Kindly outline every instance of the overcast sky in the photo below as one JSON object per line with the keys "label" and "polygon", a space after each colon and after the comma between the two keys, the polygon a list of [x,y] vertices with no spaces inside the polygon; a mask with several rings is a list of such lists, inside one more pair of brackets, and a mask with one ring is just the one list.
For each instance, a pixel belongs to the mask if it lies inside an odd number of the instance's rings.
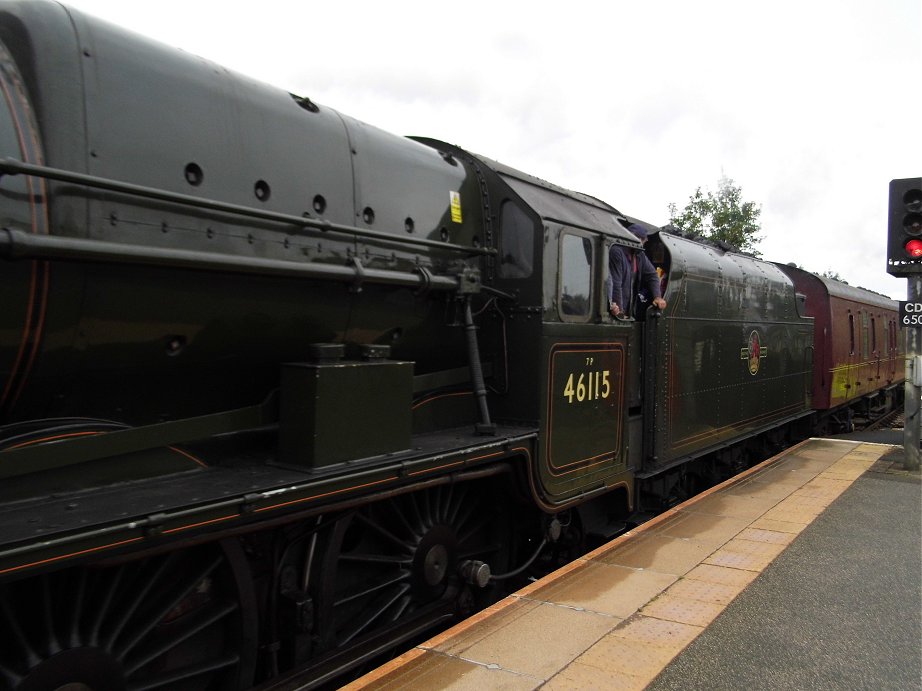
{"label": "overcast sky", "polygon": [[890,277],[885,270],[888,183],[893,178],[922,177],[922,1],[918,0],[732,0],[538,1],[468,0],[456,3],[349,0],[318,2],[264,0],[244,3],[204,0],[72,0],[71,5],[398,134],[429,136],[456,144],[562,186],[597,196],[626,213],[659,225],[667,222],[670,201],[682,208],[698,186],[715,191],[723,174],[742,187],[744,199],[761,204],[763,242],[758,246],[765,259],[794,263],[813,271],[836,270],[846,281],[904,300],[907,280]]}

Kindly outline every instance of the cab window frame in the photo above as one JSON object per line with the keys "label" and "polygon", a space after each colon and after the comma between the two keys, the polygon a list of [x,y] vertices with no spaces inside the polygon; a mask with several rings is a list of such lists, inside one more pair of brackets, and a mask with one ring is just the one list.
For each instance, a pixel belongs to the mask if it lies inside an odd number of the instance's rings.
{"label": "cab window frame", "polygon": [[507,197],[500,205],[499,222],[499,238],[498,242],[499,256],[497,274],[500,279],[509,280],[524,280],[533,277],[536,262],[535,251],[538,224],[520,203]]}
{"label": "cab window frame", "polygon": [[[594,288],[598,281],[598,236],[592,232],[566,227],[561,229],[558,242],[557,280],[556,301],[558,318],[563,322],[576,323],[587,323],[594,320],[599,291]],[[582,268],[581,258],[585,260],[588,276],[587,281],[579,280],[579,288],[585,288],[586,307],[584,312],[575,313],[565,310],[565,305],[573,303],[573,297],[582,298],[578,293],[565,298],[564,288],[574,285],[564,283],[572,277],[580,278],[576,267]],[[585,256],[587,245],[590,251],[589,256]],[[573,240],[582,241],[578,244]]]}

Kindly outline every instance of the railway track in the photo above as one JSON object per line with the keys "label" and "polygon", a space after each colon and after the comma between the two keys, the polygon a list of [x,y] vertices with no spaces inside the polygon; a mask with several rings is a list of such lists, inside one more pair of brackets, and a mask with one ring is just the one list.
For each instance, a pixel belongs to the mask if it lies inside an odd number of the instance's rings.
{"label": "railway track", "polygon": [[883,429],[899,429],[904,427],[904,410],[900,408],[870,422],[863,427],[863,431],[869,431]]}

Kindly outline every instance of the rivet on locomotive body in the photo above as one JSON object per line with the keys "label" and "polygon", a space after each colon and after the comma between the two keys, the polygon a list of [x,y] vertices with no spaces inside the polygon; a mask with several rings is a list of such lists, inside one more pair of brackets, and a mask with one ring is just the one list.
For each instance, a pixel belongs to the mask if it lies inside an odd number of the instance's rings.
{"label": "rivet on locomotive body", "polygon": [[171,335],[166,337],[166,354],[170,357],[174,357],[180,354],[185,347],[187,340],[185,336],[181,335]]}
{"label": "rivet on locomotive body", "polygon": [[184,167],[184,176],[187,183],[193,186],[199,186],[203,183],[204,174],[202,169],[198,164],[191,162]]}
{"label": "rivet on locomotive body", "polygon": [[257,199],[262,202],[268,201],[271,195],[271,190],[269,184],[264,180],[259,179],[254,185],[254,193]]}

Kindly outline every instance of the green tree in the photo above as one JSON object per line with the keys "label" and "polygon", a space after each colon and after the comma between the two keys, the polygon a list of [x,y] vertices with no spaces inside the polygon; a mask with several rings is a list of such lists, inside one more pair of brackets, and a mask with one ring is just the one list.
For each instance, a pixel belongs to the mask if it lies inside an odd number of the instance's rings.
{"label": "green tree", "polygon": [[741,187],[728,177],[724,176],[719,180],[717,193],[708,190],[702,193],[702,188],[698,187],[686,206],[680,211],[675,203],[669,203],[670,223],[678,230],[695,235],[714,242],[725,243],[737,249],[758,256],[762,255],[755,247],[761,241],[759,217],[761,213],[761,207],[754,202],[743,201]]}
{"label": "green tree", "polygon": [[824,277],[842,282],[847,284],[847,281],[836,271],[830,269],[823,271],[820,275]]}

